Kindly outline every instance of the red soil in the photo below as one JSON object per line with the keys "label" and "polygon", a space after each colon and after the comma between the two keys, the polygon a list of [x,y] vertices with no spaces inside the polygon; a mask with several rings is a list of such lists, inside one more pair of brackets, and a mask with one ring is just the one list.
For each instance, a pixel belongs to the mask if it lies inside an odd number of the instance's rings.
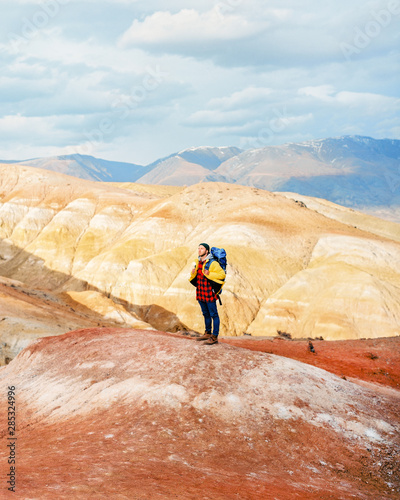
{"label": "red soil", "polygon": [[252,338],[222,339],[220,341],[236,346],[256,351],[274,354],[290,358],[321,368],[344,378],[353,378],[368,382],[377,383],[400,390],[400,337],[358,340],[331,341],[311,340],[316,353],[310,352],[307,340],[288,340],[280,338],[264,340],[257,340]]}
{"label": "red soil", "polygon": [[[71,404],[94,385],[112,379],[114,388],[135,376],[150,383],[181,384],[190,392],[201,395],[211,389],[221,393],[243,379],[251,361],[267,369],[269,364],[245,350],[237,352],[223,343],[289,357],[315,365],[341,375],[398,387],[399,379],[399,339],[334,342],[313,341],[317,354],[310,354],[306,341],[223,339],[217,346],[203,347],[197,342],[171,334],[105,328],[80,330],[57,337],[49,337],[30,347],[0,372],[0,386],[15,384],[18,390],[17,492],[7,492],[5,480],[8,469],[7,429],[0,429],[0,498],[54,500],[79,499],[156,500],[161,499],[256,500],[394,500],[399,498],[399,482],[398,445],[349,439],[328,426],[316,426],[303,419],[275,420],[263,408],[257,411],[265,416],[262,425],[240,415],[232,419],[216,416],[205,409],[197,409],[191,404],[182,404],[180,410],[161,404],[138,400],[124,401],[124,391],[110,393],[110,399],[91,412],[79,414],[73,407],[68,414],[55,418],[57,407],[52,410],[53,401],[59,401],[60,407]],[[381,413],[398,428],[397,398],[374,398],[360,409],[378,419]],[[6,422],[6,393],[4,389],[0,394],[0,422]],[[47,413],[39,414],[34,404],[40,396],[48,407]],[[318,399],[318,386],[310,386]],[[72,402],[65,399],[69,392],[71,386]],[[305,404],[299,393],[298,407]],[[342,392],[347,390],[345,382],[339,386]],[[104,367],[112,359],[115,366]],[[44,397],[50,391],[54,399]],[[87,362],[88,368],[78,368]]]}

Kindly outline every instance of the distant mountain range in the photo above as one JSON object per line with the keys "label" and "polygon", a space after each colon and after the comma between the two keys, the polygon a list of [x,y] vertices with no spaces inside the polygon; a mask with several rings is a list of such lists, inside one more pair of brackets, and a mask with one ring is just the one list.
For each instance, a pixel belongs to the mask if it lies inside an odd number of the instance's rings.
{"label": "distant mountain range", "polygon": [[146,166],[102,160],[90,156],[72,155],[3,163],[16,163],[55,171],[90,180],[170,185],[190,185],[202,182],[220,181],[256,187],[272,191],[291,192],[322,198],[346,206],[365,210],[400,221],[400,140],[376,139],[359,136],[345,136],[337,138],[331,138],[273,146],[243,151],[235,147],[200,147],[187,149],[156,161]]}
{"label": "distant mountain range", "polygon": [[85,155],[75,154],[71,155],[66,155],[43,158],[39,158],[19,161],[0,160],[0,163],[7,164],[16,164],[40,168],[88,180],[101,181],[126,182],[132,182],[145,174],[148,170],[143,166],[130,163],[109,161]]}

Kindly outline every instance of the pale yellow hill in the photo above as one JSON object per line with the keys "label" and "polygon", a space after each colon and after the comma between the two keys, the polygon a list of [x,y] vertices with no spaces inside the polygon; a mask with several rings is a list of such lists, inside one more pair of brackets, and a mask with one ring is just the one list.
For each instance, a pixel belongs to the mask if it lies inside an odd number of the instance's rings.
{"label": "pale yellow hill", "polygon": [[[203,330],[203,324],[194,289],[187,280],[200,241],[227,249],[229,266],[220,309],[223,335],[239,335],[245,331],[257,335],[276,335],[278,329],[295,337],[356,338],[395,335],[400,334],[400,280],[399,226],[372,217],[316,200],[307,208],[286,196],[252,188],[221,183],[205,183],[184,188],[91,182],[33,168],[0,165],[0,275],[21,281],[27,286],[45,288],[58,293],[66,292],[76,301],[108,317],[126,318],[125,313],[159,328],[183,323],[189,328]],[[125,310],[102,307],[102,297],[118,302]],[[88,295],[89,290],[101,295]]]}
{"label": "pale yellow hill", "polygon": [[168,197],[177,193],[181,192],[184,188],[180,186],[156,185],[150,185],[137,183],[119,182],[110,182],[106,184],[108,185],[129,190],[136,193],[144,193],[156,196],[160,198],[164,197]]}
{"label": "pale yellow hill", "polygon": [[255,320],[249,327],[249,332],[257,336],[261,330],[266,335],[274,335],[278,329],[298,338],[313,336],[331,340],[355,338],[385,337],[399,335],[400,313],[399,293],[400,289],[400,246],[347,236],[329,235],[319,239],[307,268],[299,272],[267,299],[260,309]]}
{"label": "pale yellow hill", "polygon": [[400,242],[400,224],[345,207],[323,199],[301,195],[294,193],[278,193],[296,201],[304,203],[307,208],[314,210],[328,217],[377,235],[385,237]]}

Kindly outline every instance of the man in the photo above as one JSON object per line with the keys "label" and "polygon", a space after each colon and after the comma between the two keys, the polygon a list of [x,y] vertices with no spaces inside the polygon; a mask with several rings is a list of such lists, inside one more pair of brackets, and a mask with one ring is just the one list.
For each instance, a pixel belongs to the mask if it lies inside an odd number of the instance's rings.
{"label": "man", "polygon": [[[205,331],[204,335],[195,339],[199,341],[205,340],[204,345],[212,345],[218,343],[218,339],[220,323],[217,307],[217,295],[220,291],[224,283],[225,277],[225,272],[217,261],[212,258],[209,245],[206,243],[201,243],[198,248],[198,261],[192,270],[190,281],[196,288],[196,298],[198,301],[204,318],[205,326]],[[210,265],[207,261],[211,261]]]}

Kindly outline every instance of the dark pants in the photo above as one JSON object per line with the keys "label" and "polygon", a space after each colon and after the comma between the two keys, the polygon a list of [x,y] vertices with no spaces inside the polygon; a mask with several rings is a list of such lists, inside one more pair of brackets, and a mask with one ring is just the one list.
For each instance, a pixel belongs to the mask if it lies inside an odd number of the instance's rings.
{"label": "dark pants", "polygon": [[[205,325],[205,331],[212,333],[216,338],[219,334],[220,320],[218,313],[216,301],[211,302],[207,302],[198,300],[200,306],[204,317]],[[213,325],[213,331],[212,328],[212,323]]]}

